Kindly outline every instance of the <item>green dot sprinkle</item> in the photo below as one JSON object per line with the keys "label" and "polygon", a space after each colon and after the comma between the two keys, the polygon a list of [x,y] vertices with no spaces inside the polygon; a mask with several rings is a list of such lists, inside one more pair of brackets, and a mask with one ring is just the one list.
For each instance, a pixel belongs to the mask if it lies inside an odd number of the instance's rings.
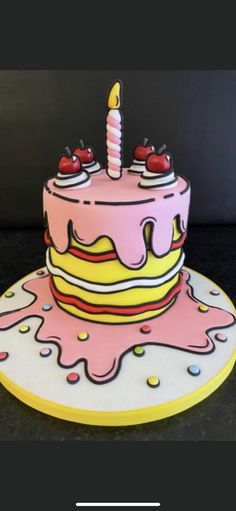
{"label": "green dot sprinkle", "polygon": [[138,357],[140,357],[144,356],[145,352],[144,348],[141,346],[136,346],[133,350],[133,354]]}

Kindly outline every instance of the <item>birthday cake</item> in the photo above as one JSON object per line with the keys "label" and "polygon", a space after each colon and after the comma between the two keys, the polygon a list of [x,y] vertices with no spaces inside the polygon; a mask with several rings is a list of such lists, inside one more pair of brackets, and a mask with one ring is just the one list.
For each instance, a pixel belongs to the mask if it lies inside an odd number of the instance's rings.
{"label": "birthday cake", "polygon": [[[180,272],[184,261],[183,245],[186,235],[190,196],[190,186],[186,179],[176,176],[173,167],[173,160],[163,144],[155,154],[154,147],[148,146],[145,138],[144,146],[135,149],[136,155],[142,158],[146,155],[146,167],[141,177],[132,176],[126,169],[122,169],[121,152],[121,142],[120,87],[117,81],[111,91],[108,102],[111,107],[107,119],[108,170],[91,179],[80,158],[86,150],[68,150],[59,160],[59,173],[45,184],[43,198],[43,206],[47,227],[45,239],[48,246],[47,257],[47,266],[50,277],[50,287],[57,304],[66,311],[80,318],[101,323],[128,323],[142,321],[159,315],[173,305],[181,288]],[[91,159],[100,171],[101,166],[95,162],[91,153]]]}
{"label": "birthday cake", "polygon": [[54,178],[49,180],[44,187],[44,209],[47,226],[45,240],[48,246],[46,261],[49,274],[51,291],[58,305],[68,312],[83,319],[103,323],[126,323],[142,321],[156,316],[167,310],[174,303],[181,288],[181,280],[180,273],[184,260],[183,246],[186,235],[190,190],[188,182],[182,178],[178,178],[174,193],[168,193],[164,189],[155,194],[151,188],[144,192],[138,186],[138,180],[124,170],[122,179],[117,182],[109,179],[105,172],[94,179],[90,188],[57,191]]}
{"label": "birthday cake", "polygon": [[[131,352],[137,357],[143,357],[149,346],[173,348],[188,354],[211,354],[215,348],[215,341],[226,342],[227,336],[219,329],[232,327],[234,320],[231,307],[220,307],[222,294],[216,286],[202,293],[202,284],[197,283],[198,299],[193,286],[194,276],[183,267],[184,255],[183,246],[186,238],[190,199],[190,185],[188,180],[176,173],[172,155],[165,144],[155,146],[145,137],[142,145],[134,147],[132,164],[126,168],[123,163],[122,146],[123,117],[121,112],[122,92],[121,82],[116,81],[111,89],[108,97],[107,134],[107,164],[105,169],[97,160],[93,148],[84,144],[83,140],[72,150],[67,146],[60,157],[55,175],[46,181],[43,191],[43,211],[45,223],[46,268],[36,272],[32,279],[24,280],[20,292],[34,298],[26,306],[18,303],[10,310],[3,310],[0,319],[0,331],[5,332],[16,326],[20,335],[34,330],[33,342],[46,343],[40,352],[41,358],[46,358],[56,350],[57,359],[51,369],[49,380],[56,368],[77,368],[66,375],[66,382],[73,384],[82,380],[80,366],[84,365],[84,378],[93,384],[113,382],[129,369],[122,369],[124,358]],[[104,413],[111,413],[112,401],[103,390],[101,406],[96,393],[94,398],[100,409],[95,413],[103,412],[103,419],[90,419],[88,409],[84,416],[79,405],[73,404],[73,418],[64,410],[59,412],[45,405],[47,413],[81,422],[111,424],[144,422],[164,415],[158,411],[161,405],[145,397],[141,408],[156,406],[154,415],[137,412],[136,418],[124,418],[104,418]],[[180,379],[182,386],[173,396],[173,383],[167,401],[178,399],[181,395],[197,389],[192,388],[190,382],[185,382],[186,374],[201,377],[201,366],[185,362],[186,368]],[[160,377],[153,371],[144,378],[148,387],[160,387]],[[68,406],[72,398],[63,387],[63,396],[61,406]],[[40,319],[39,327],[32,328],[29,324],[30,317]],[[9,351],[0,352],[0,361],[9,361]],[[4,295],[8,301],[15,296],[15,291],[9,291]],[[47,400],[53,400],[45,382],[44,389]],[[117,402],[125,397],[123,389],[118,395]],[[88,389],[83,392],[92,406]],[[236,347],[230,345],[232,370],[232,353]],[[121,405],[117,405],[119,410],[113,410],[115,414],[120,413]],[[38,409],[46,410],[42,403]],[[140,408],[134,398],[136,409]],[[165,375],[169,371],[167,362]],[[168,362],[168,353],[164,355]]]}

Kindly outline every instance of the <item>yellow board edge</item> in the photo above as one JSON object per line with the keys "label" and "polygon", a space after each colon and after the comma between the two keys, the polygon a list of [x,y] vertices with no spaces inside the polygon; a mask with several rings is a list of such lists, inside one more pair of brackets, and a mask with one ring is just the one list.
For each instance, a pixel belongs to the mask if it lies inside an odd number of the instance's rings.
{"label": "yellow board edge", "polygon": [[218,388],[228,376],[232,370],[234,366],[236,358],[234,354],[223,369],[213,378],[209,382],[198,389],[178,399],[166,403],[153,406],[125,411],[94,411],[69,407],[43,399],[32,393],[23,389],[4,375],[0,373],[0,380],[2,384],[7,390],[21,401],[31,407],[48,415],[72,422],[76,422],[89,425],[106,426],[122,426],[135,425],[155,421],[166,418],[181,412],[195,405],[206,398]]}
{"label": "yellow board edge", "polygon": [[[83,424],[101,426],[125,426],[141,424],[160,420],[171,416],[190,408],[205,399],[211,394],[224,382],[231,372],[236,361],[236,349],[225,366],[206,384],[200,387],[196,390],[178,399],[154,406],[131,410],[111,411],[95,411],[75,408],[62,405],[44,399],[22,388],[10,380],[10,379],[0,372],[0,382],[7,390],[21,401],[31,407],[50,416],[69,421]],[[183,269],[201,275],[212,284],[217,286],[233,308],[235,315],[236,313],[235,306],[224,290],[210,279],[204,275],[197,271],[184,266]],[[34,275],[38,269],[26,276]],[[15,285],[26,277],[24,277],[13,284]],[[0,298],[1,299],[7,291],[7,289]]]}

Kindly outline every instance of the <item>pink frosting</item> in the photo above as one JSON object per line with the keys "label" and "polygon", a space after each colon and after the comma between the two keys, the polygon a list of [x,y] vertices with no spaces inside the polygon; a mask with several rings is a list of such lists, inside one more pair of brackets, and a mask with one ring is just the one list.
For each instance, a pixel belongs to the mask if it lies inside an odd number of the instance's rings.
{"label": "pink frosting", "polygon": [[47,216],[50,236],[57,251],[61,253],[66,252],[70,241],[68,231],[70,225],[75,238],[84,245],[91,245],[95,240],[103,235],[108,237],[112,240],[119,258],[125,266],[134,269],[141,267],[146,257],[146,246],[143,233],[145,224],[151,222],[153,226],[151,239],[152,249],[156,256],[162,256],[170,250],[173,234],[173,221],[176,216],[179,220],[179,228],[182,233],[186,231],[188,216],[190,196],[190,189],[185,179],[179,177],[176,187],[168,190],[156,189],[145,190],[138,187],[139,177],[124,171],[122,178],[116,181],[111,179],[104,172],[99,175],[93,177],[91,186],[83,189],[69,189],[59,190],[54,185],[55,178],[50,179],[44,188],[43,201],[44,212]]}
{"label": "pink frosting", "polygon": [[108,114],[106,121],[107,119],[107,122],[110,126],[120,130],[121,128],[121,123],[114,118],[113,116],[109,115]]}
{"label": "pink frosting", "polygon": [[[27,317],[34,316],[39,316],[43,319],[35,337],[39,341],[49,343],[54,341],[57,335],[56,343],[59,348],[59,361],[63,366],[70,367],[74,365],[80,360],[85,360],[87,373],[90,379],[98,383],[104,383],[115,377],[119,370],[123,354],[137,345],[149,344],[160,344],[194,353],[205,354],[210,353],[214,348],[214,344],[208,334],[208,330],[227,326],[233,323],[234,319],[232,314],[219,308],[209,306],[208,313],[202,314],[198,309],[200,302],[192,297],[192,290],[187,282],[189,275],[185,270],[183,274],[182,290],[173,306],[166,312],[159,317],[139,323],[124,325],[104,325],[82,320],[68,314],[59,308],[55,302],[50,290],[48,277],[40,277],[31,280],[23,285],[25,290],[36,295],[36,299],[30,306],[14,312],[4,313],[0,318],[0,330],[8,329],[22,320],[27,324]],[[88,341],[79,342],[77,336],[80,331],[86,331],[89,335]],[[141,334],[140,329],[144,323],[148,323],[152,331],[148,334]],[[52,304],[52,309],[48,311],[42,311],[43,304]]]}

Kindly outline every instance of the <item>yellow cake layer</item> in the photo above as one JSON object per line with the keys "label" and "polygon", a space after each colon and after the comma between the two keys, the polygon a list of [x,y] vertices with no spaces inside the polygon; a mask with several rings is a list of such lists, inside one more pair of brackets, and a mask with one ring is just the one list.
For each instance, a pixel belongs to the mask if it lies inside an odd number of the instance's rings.
{"label": "yellow cake layer", "polygon": [[[61,270],[65,273],[64,278],[61,276],[53,276],[53,283],[57,290],[64,295],[76,297],[92,305],[129,306],[133,306],[161,300],[166,296],[177,283],[179,278],[179,273],[166,282],[156,287],[138,287],[110,293],[99,293],[86,290],[74,284],[68,282],[69,276],[102,285],[106,284],[111,285],[116,283],[139,278],[157,278],[169,273],[178,263],[182,255],[182,248],[175,249],[171,251],[166,255],[162,257],[156,257],[149,249],[147,252],[147,260],[144,266],[139,269],[131,269],[127,268],[117,259],[109,261],[93,262],[84,260],[69,253],[59,254],[53,247],[49,247],[49,253],[51,264]],[[163,308],[128,316],[106,313],[101,314],[85,312],[78,307],[63,303],[57,300],[58,305],[66,311],[82,319],[103,323],[127,323],[147,320],[159,315],[171,306],[173,298],[170,303]],[[115,247],[110,239],[106,237],[101,238],[90,246],[79,243],[71,236],[70,245],[79,249],[96,254],[108,251],[114,251]],[[181,236],[176,218],[173,223],[173,241],[178,240]],[[145,237],[147,245],[149,241],[151,229],[151,225],[147,224],[145,228]]]}
{"label": "yellow cake layer", "polygon": [[85,290],[69,283],[60,277],[53,277],[53,281],[56,288],[60,293],[77,297],[93,305],[104,305],[133,306],[149,302],[156,301],[163,299],[168,292],[177,284],[179,277],[179,273],[169,281],[161,285],[162,286],[147,288],[139,287],[113,293],[97,293]]}
{"label": "yellow cake layer", "polygon": [[142,268],[133,270],[122,265],[118,259],[96,263],[83,260],[69,253],[64,254],[60,254],[52,247],[49,248],[50,258],[52,264],[67,273],[81,279],[100,284],[110,284],[128,279],[143,278],[151,277],[155,278],[163,275],[171,270],[178,262],[181,256],[182,250],[181,248],[173,250],[166,255],[160,258],[155,257],[152,252],[148,251],[148,256],[146,264]]}
{"label": "yellow cake layer", "polygon": [[127,317],[123,316],[108,314],[93,314],[85,312],[72,305],[68,305],[58,301],[57,302],[60,307],[69,313],[80,318],[80,319],[84,319],[93,322],[116,324],[117,323],[127,323],[143,321],[153,318],[162,313],[171,306],[175,299],[173,299],[169,304],[161,309],[147,312]]}
{"label": "yellow cake layer", "polygon": [[[76,247],[86,252],[97,253],[109,251],[114,250],[115,248],[111,240],[104,236],[101,238],[96,242],[91,245],[85,245],[78,242],[72,236],[70,242],[71,246]],[[174,219],[173,224],[173,241],[177,241],[181,236],[181,233],[178,228],[178,224],[176,219]],[[151,227],[149,222],[145,227],[145,238],[148,243],[149,240]]]}

